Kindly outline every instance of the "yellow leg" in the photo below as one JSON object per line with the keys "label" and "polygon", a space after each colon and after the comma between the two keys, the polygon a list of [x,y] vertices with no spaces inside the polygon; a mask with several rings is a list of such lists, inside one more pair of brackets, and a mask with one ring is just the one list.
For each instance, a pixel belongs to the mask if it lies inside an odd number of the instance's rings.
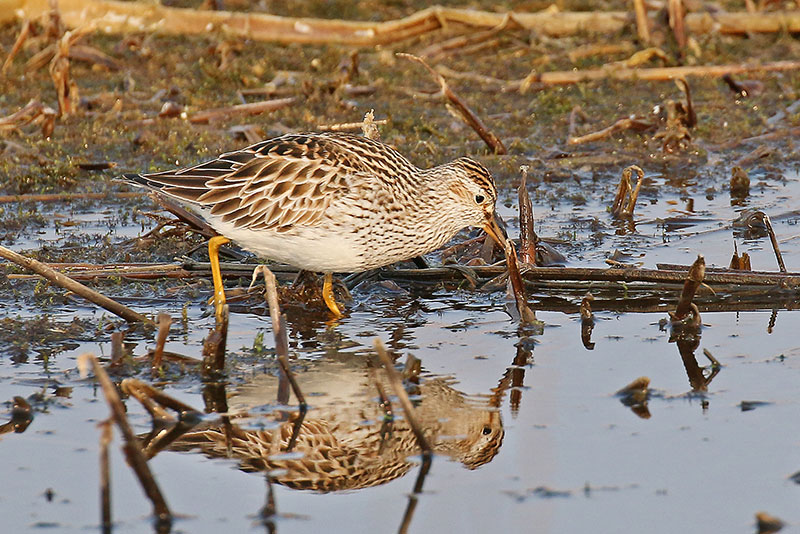
{"label": "yellow leg", "polygon": [[216,318],[218,322],[222,320],[222,311],[226,301],[219,262],[219,247],[231,241],[223,236],[214,236],[209,241],[209,257],[211,265],[213,283],[214,285],[214,298]]}
{"label": "yellow leg", "polygon": [[342,316],[333,294],[333,277],[332,273],[327,273],[324,275],[323,290],[323,299],[329,309],[337,318]]}

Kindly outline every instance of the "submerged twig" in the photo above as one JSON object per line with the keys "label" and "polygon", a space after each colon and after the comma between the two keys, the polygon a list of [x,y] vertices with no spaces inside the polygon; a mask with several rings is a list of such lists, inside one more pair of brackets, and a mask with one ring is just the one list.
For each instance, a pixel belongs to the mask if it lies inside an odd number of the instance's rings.
{"label": "submerged twig", "polygon": [[134,471],[144,491],[153,505],[153,512],[160,523],[171,524],[172,515],[166,502],[146,461],[137,437],[127,419],[126,410],[112,381],[95,356],[91,354],[84,354],[78,358],[78,365],[85,371],[90,365],[96,378],[100,383],[111,412],[111,416],[122,434],[124,441],[123,449],[128,463]]}
{"label": "submerged twig", "polygon": [[141,322],[153,326],[153,321],[121,304],[97,292],[40,262],[31,258],[26,257],[4,247],[0,246],[0,257],[15,263],[40,275],[57,285],[75,293],[100,306],[129,322]]}
{"label": "submerged twig", "polygon": [[442,75],[428,65],[425,60],[412,54],[402,53],[396,55],[416,62],[422,65],[433,77],[440,87],[441,94],[454,106],[459,115],[466,124],[473,128],[495,154],[502,155],[508,153],[501,140],[490,130],[486,126],[464,101],[451,89]]}

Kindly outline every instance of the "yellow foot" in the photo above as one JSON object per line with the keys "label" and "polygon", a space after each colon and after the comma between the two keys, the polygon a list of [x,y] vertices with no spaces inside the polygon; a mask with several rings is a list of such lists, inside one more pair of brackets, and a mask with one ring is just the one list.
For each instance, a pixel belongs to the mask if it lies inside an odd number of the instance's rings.
{"label": "yellow foot", "polygon": [[223,236],[214,236],[209,241],[209,257],[211,265],[213,283],[214,285],[214,295],[215,313],[218,324],[221,322],[223,315],[223,308],[226,303],[226,301],[219,262],[219,247],[231,241]]}
{"label": "yellow foot", "polygon": [[323,290],[323,299],[328,308],[337,319],[343,315],[339,309],[334,297],[333,290],[333,277],[332,273],[327,273],[324,275]]}

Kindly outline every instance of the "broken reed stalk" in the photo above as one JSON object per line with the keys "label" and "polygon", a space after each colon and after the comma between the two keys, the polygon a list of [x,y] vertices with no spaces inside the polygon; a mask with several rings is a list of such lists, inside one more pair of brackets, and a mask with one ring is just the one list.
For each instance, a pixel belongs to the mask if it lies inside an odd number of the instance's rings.
{"label": "broken reed stalk", "polygon": [[[387,351],[380,339],[376,338],[374,342],[374,346],[380,360],[385,370],[391,386],[401,405],[404,411],[406,419],[414,434],[418,444],[422,452],[423,462],[423,468],[426,472],[425,464],[429,466],[431,461],[433,450],[423,430],[416,417],[414,408],[398,374],[394,368],[394,364]],[[414,492],[417,493],[421,490],[421,481],[418,480],[419,488],[415,487]]]}
{"label": "broken reed stalk", "polygon": [[705,276],[705,261],[703,255],[698,255],[698,257],[688,270],[680,298],[674,313],[670,312],[670,316],[673,321],[681,321],[692,311],[693,299],[697,289],[703,283]]}
{"label": "broken reed stalk", "polygon": [[651,39],[650,35],[649,24],[646,7],[643,0],[633,0],[636,24],[637,34],[640,41],[645,44],[649,44]]}
{"label": "broken reed stalk", "polygon": [[254,271],[254,279],[259,271],[265,279],[266,295],[269,307],[276,347],[277,358],[282,371],[289,383],[299,403],[299,410],[302,416],[306,413],[308,407],[304,396],[289,365],[288,358],[288,343],[287,334],[285,326],[285,318],[280,311],[277,293],[277,283],[274,275],[264,264]]}
{"label": "broken reed stalk", "polygon": [[299,99],[296,97],[285,98],[262,101],[206,110],[195,113],[188,118],[191,123],[207,123],[211,121],[227,119],[236,115],[254,115],[276,110],[297,103]]}
{"label": "broken reed stalk", "polygon": [[536,252],[538,241],[538,237],[535,232],[534,227],[534,213],[531,201],[528,194],[526,183],[529,167],[525,165],[520,166],[521,176],[520,184],[518,188],[518,198],[520,218],[520,261],[527,264],[536,266]]}
{"label": "broken reed stalk", "polygon": [[163,408],[169,408],[181,415],[191,413],[199,415],[199,412],[189,405],[168,395],[162,391],[153,387],[148,384],[137,379],[127,378],[120,383],[120,389],[125,393],[137,399],[148,412],[152,418],[167,422],[175,422],[175,418]]}
{"label": "broken reed stalk", "polygon": [[447,40],[443,42],[439,42],[427,47],[418,54],[428,59],[439,59],[451,53],[456,50],[463,50],[467,47],[473,47],[481,44],[487,41],[502,31],[508,28],[513,19],[511,15],[507,13],[502,22],[497,26],[489,30],[467,35],[460,35]]}
{"label": "broken reed stalk", "polygon": [[[642,169],[635,165],[631,165],[623,170],[620,183],[612,207],[611,212],[613,216],[618,217],[630,218],[633,214],[640,190],[642,186],[644,173]],[[633,188],[631,182],[631,176],[635,172],[638,178],[637,185]]]}
{"label": "broken reed stalk", "polygon": [[112,422],[109,418],[98,424],[101,430],[99,447],[100,479],[101,501],[101,526],[103,534],[111,534],[113,526],[111,512],[110,476],[109,447],[112,440]]}
{"label": "broken reed stalk", "polygon": [[787,272],[783,258],[780,250],[778,241],[776,235],[772,226],[771,221],[768,215],[764,214],[763,219],[765,225],[777,260],[780,272],[785,273]]}
{"label": "broken reed stalk", "polygon": [[593,313],[591,307],[591,303],[594,299],[593,295],[588,291],[583,298],[580,305],[581,329],[581,339],[583,344],[587,350],[593,350],[595,346],[595,343],[591,341],[591,336],[595,323]]}
{"label": "broken reed stalk", "polygon": [[[631,13],[622,11],[598,12],[566,12],[502,13],[434,6],[419,11],[404,18],[380,22],[371,22],[285,17],[263,14],[166,7],[160,4],[106,0],[59,0],[59,9],[67,27],[75,27],[93,21],[99,22],[98,27],[107,33],[125,34],[155,31],[167,34],[189,35],[194,34],[207,35],[210,31],[221,30],[227,35],[238,36],[258,41],[274,41],[284,43],[330,43],[369,46],[398,42],[427,33],[438,31],[452,24],[460,24],[478,28],[492,28],[500,25],[506,17],[512,17],[516,26],[552,37],[588,32],[616,34],[631,26]],[[749,32],[800,32],[800,14],[790,11],[755,13],[740,12],[690,13],[685,17],[685,26],[691,34],[713,33],[742,34]],[[15,19],[20,12],[23,18],[31,19],[49,11],[47,4],[40,0],[0,0],[0,22]]]}
{"label": "broken reed stalk", "polygon": [[153,505],[153,512],[159,523],[171,524],[172,515],[166,502],[148,465],[136,435],[127,419],[125,406],[120,399],[116,387],[102,366],[94,355],[86,353],[78,358],[79,367],[85,371],[87,367],[91,366],[96,378],[101,385],[105,397],[111,411],[111,417],[120,430],[124,440],[123,450],[128,463],[134,471],[145,493]]}
{"label": "broken reed stalk", "polygon": [[164,351],[164,347],[172,322],[171,316],[168,313],[160,312],[157,317],[158,330],[155,349],[153,355],[151,366],[152,371],[154,374],[160,371]]}
{"label": "broken reed stalk", "polygon": [[[364,121],[359,122],[342,123],[328,124],[321,124],[316,126],[316,130],[327,131],[356,131],[361,130],[364,126]],[[377,126],[388,125],[388,119],[377,119],[370,122]]]}
{"label": "broken reed stalk", "polygon": [[652,124],[649,122],[636,117],[627,117],[618,120],[611,125],[603,129],[580,136],[569,136],[567,140],[567,144],[574,145],[591,142],[603,139],[619,131],[631,130],[640,131],[647,130],[652,128]]}
{"label": "broken reed stalk", "polygon": [[687,41],[685,25],[685,9],[683,4],[683,0],[668,0],[667,4],[668,10],[668,19],[669,25],[672,30],[678,47],[681,51],[685,48]]}
{"label": "broken reed stalk", "polygon": [[535,323],[536,321],[535,313],[530,309],[527,303],[527,297],[522,279],[517,262],[516,252],[513,243],[507,239],[505,251],[507,262],[509,278],[519,314],[521,324],[528,325]]}
{"label": "broken reed stalk", "polygon": [[213,378],[218,376],[224,369],[226,344],[229,320],[229,308],[228,304],[223,304],[221,316],[215,315],[215,325],[211,330],[208,336],[204,341],[202,354],[203,356],[203,362],[202,366],[203,374],[206,378]]}
{"label": "broken reed stalk", "polygon": [[23,25],[13,46],[0,69],[0,75],[5,76],[15,57],[21,49],[32,29],[32,20],[24,20]]}
{"label": "broken reed stalk", "polygon": [[139,322],[149,325],[154,325],[153,321],[121,304],[56,271],[39,261],[21,255],[4,247],[0,246],[0,257],[12,262],[36,273],[57,285],[80,296],[122,318],[129,322]]}
{"label": "broken reed stalk", "polygon": [[[437,70],[445,73],[452,78],[467,78],[490,84],[501,86],[501,91],[519,91],[523,93],[536,84],[543,86],[572,84],[609,79],[633,81],[637,80],[658,81],[675,80],[692,76],[707,77],[721,77],[727,74],[754,72],[785,71],[800,69],[800,61],[788,60],[757,64],[748,64],[708,65],[669,67],[637,68],[618,67],[611,65],[596,69],[540,72],[533,71],[523,79],[513,80],[506,80],[477,75],[462,73],[439,66]],[[621,129],[630,128],[634,126],[621,120],[616,128]]]}
{"label": "broken reed stalk", "polygon": [[442,75],[428,65],[425,60],[412,54],[402,53],[397,53],[396,55],[416,62],[422,65],[431,75],[439,86],[441,93],[458,112],[464,122],[472,128],[495,154],[500,155],[505,155],[507,151],[501,140],[490,130],[486,126],[481,120],[461,98],[451,89]]}

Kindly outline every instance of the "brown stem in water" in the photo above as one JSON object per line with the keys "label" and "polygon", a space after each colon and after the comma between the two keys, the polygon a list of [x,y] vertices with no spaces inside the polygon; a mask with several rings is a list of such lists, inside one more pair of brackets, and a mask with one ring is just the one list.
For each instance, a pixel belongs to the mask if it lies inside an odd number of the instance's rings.
{"label": "brown stem in water", "polygon": [[787,272],[785,265],[776,235],[772,226],[771,221],[768,215],[764,214],[763,219],[777,260],[780,272],[784,273]]}
{"label": "brown stem in water", "polygon": [[152,360],[151,367],[152,373],[157,374],[160,370],[164,351],[164,347],[172,321],[171,317],[168,313],[160,312],[157,317],[158,331],[156,341],[156,345]]}
{"label": "brown stem in water", "polygon": [[56,284],[98,305],[129,322],[140,322],[150,325],[155,324],[150,319],[103,295],[97,292],[38,261],[24,256],[4,247],[0,246],[0,257],[12,262],[34,272]]}
{"label": "brown stem in water", "polygon": [[538,237],[534,229],[534,221],[535,223],[533,208],[527,191],[526,182],[529,168],[526,164],[520,167],[522,174],[518,191],[520,222],[520,260],[524,263],[535,266],[536,264],[536,251],[538,243]]}
{"label": "brown stem in water", "polygon": [[144,491],[153,505],[153,512],[160,523],[171,524],[172,515],[151,471],[140,446],[138,438],[128,422],[125,407],[121,401],[115,386],[95,356],[91,354],[84,354],[78,358],[79,367],[85,369],[90,365],[102,389],[111,411],[111,416],[122,434],[124,441],[123,449],[128,463],[134,471]]}
{"label": "brown stem in water", "polygon": [[221,317],[217,317],[215,324],[204,342],[202,354],[203,354],[203,375],[208,378],[216,376],[223,371],[224,367],[226,346],[229,318],[229,307],[226,303],[222,308],[222,312]]}
{"label": "brown stem in water", "polygon": [[527,303],[527,297],[522,279],[517,262],[516,252],[513,243],[507,239],[505,250],[507,261],[508,272],[518,311],[520,315],[520,322],[524,325],[529,325],[536,322],[535,314],[529,307]]}
{"label": "brown stem in water", "polygon": [[[384,367],[392,388],[402,407],[406,418],[416,438],[418,445],[422,451],[423,461],[427,460],[429,463],[433,450],[423,430],[416,417],[414,408],[402,383],[398,374],[394,369],[394,365],[388,353],[380,339],[376,338],[374,342],[375,349]],[[417,494],[421,489],[414,488]]]}
{"label": "brown stem in water", "polygon": [[110,478],[110,468],[108,448],[112,440],[112,421],[109,419],[103,421],[98,425],[101,429],[99,450],[100,476],[101,504],[101,526],[104,534],[110,534],[112,530],[111,501]]}
{"label": "brown stem in water", "polygon": [[680,298],[675,312],[670,314],[671,320],[676,321],[682,320],[692,311],[693,299],[697,288],[703,283],[705,276],[705,261],[702,255],[698,255],[698,257],[688,270]]}

